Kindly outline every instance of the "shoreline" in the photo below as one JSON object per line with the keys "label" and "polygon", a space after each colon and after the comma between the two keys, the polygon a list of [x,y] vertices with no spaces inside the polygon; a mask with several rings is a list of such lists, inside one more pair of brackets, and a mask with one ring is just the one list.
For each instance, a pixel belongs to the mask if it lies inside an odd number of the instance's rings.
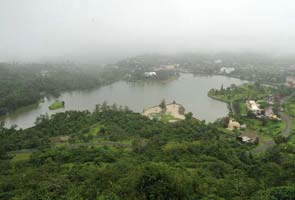
{"label": "shoreline", "polygon": [[[28,116],[32,116],[36,118],[35,113],[39,112],[39,110],[44,107],[46,111],[49,104],[47,107],[44,103],[40,103],[39,107],[30,107],[27,109],[23,110],[25,111],[13,113],[11,119],[6,116],[2,117],[2,120],[6,122],[5,118],[7,118],[7,122],[6,126],[10,126],[10,124],[16,124],[20,126],[18,127],[24,127],[33,126],[33,123],[31,123],[31,118],[27,123],[24,119],[25,125],[23,125],[23,121],[18,121],[21,120],[23,119],[21,118],[25,118],[28,112]],[[215,114],[209,114],[204,117],[199,116],[202,120],[206,120],[208,122],[212,122],[216,120],[218,118],[222,116],[226,116],[227,115],[229,111],[228,107],[221,106],[224,107],[221,112],[224,114],[217,116],[219,117],[215,117],[214,118]],[[82,91],[78,94],[78,99],[81,96],[87,97],[89,91],[91,95],[91,93],[96,91],[97,90],[90,90],[76,90],[78,91]],[[120,80],[120,81],[115,82],[114,88],[118,88],[116,89],[115,90],[118,92],[122,92],[116,90],[120,87],[117,87],[116,83],[122,84],[123,86],[130,89],[130,87],[127,81]],[[93,102],[91,99],[91,104],[93,103],[93,105],[99,103],[99,102],[104,100],[108,102],[112,102],[113,101],[109,99],[111,95],[107,96],[105,100],[103,96],[97,101],[93,100]],[[100,87],[97,88],[104,89],[102,92],[111,90],[111,91],[107,93],[113,93],[114,89],[112,89],[112,85],[108,86]],[[134,109],[135,112],[142,113],[143,109],[147,109],[149,107],[144,108],[143,104],[142,106],[133,108],[131,105],[131,109]],[[77,108],[79,108],[80,103],[82,108],[83,109],[80,109],[92,111],[93,108],[87,108],[90,106],[82,105],[83,101],[82,103],[77,102],[78,107]],[[121,99],[118,99],[117,104],[118,105],[125,105],[129,104],[125,102],[126,97],[124,97],[121,95],[118,96],[122,96],[123,101],[118,101]],[[189,74],[185,73],[187,74],[183,74],[183,76],[188,77],[194,81],[198,82],[199,84],[198,79],[193,78],[193,74]],[[150,87],[154,90],[155,89],[152,83],[156,85],[160,85],[159,87],[162,87],[161,83],[155,82],[156,81],[151,81],[151,86],[147,86]],[[70,100],[67,96],[67,99],[57,98],[60,100],[68,101],[70,106],[70,101],[74,101],[74,99]],[[134,88],[142,89],[140,83],[133,83],[137,86]],[[206,91],[203,95],[203,92],[202,95],[206,96],[207,95],[206,93],[212,88],[210,87],[206,87]],[[156,96],[163,95],[160,93],[152,93],[151,99],[152,97],[153,99],[153,95]],[[176,82],[181,81],[181,85],[183,85],[183,83],[182,79],[177,79]],[[150,98],[150,97],[145,95],[146,100],[142,100],[149,102],[148,98]],[[140,94],[144,92],[136,92],[139,90],[135,90],[135,94]],[[68,91],[64,93],[61,95],[65,94],[73,92],[74,91]],[[169,97],[170,101],[174,99],[173,95],[170,95],[173,97]],[[155,105],[155,102],[151,101],[151,106]],[[201,104],[197,107],[201,107],[200,110],[205,110],[203,109]],[[77,107],[71,107],[71,110],[76,110],[76,108]],[[91,97],[92,99],[95,98],[94,93],[93,93]],[[203,86],[198,85],[194,87],[198,88]],[[197,112],[193,111],[197,117],[198,112],[196,111]],[[186,98],[191,98],[189,93]],[[206,103],[206,108],[208,108],[208,113],[210,108],[209,109]],[[205,118],[209,115],[210,119]],[[206,76],[200,75],[200,76],[204,77],[208,77]],[[174,84],[174,82],[168,84]],[[131,87],[131,90],[133,90],[133,87]],[[196,97],[196,94],[192,95]],[[83,91],[88,91],[84,93]],[[50,113],[48,112],[51,116],[51,111]],[[145,105],[150,105],[148,104],[144,103],[146,104]],[[127,86],[124,85],[125,83]],[[208,100],[205,101],[208,102]],[[63,112],[63,110],[60,111]],[[46,112],[47,111],[43,112],[46,113]],[[20,118],[17,117],[20,116]],[[120,94],[122,93],[117,93]],[[160,98],[159,101],[161,100]],[[195,102],[190,102],[193,103]],[[187,110],[190,111],[192,110]]]}

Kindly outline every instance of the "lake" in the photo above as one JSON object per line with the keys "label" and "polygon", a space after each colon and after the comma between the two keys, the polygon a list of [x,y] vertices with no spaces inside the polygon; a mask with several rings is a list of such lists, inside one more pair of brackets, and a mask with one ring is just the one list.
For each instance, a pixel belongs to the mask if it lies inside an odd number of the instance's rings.
{"label": "lake", "polygon": [[[142,112],[144,108],[158,105],[162,99],[165,99],[167,103],[174,100],[184,106],[187,112],[192,112],[196,118],[210,122],[215,120],[228,114],[228,109],[225,103],[212,99],[207,96],[208,91],[212,88],[219,89],[223,83],[224,88],[232,84],[239,85],[246,82],[238,79],[221,76],[197,76],[190,74],[181,74],[181,76],[176,80],[163,83],[164,82],[142,82],[138,83],[121,81],[94,90],[67,92],[62,93],[60,97],[56,98],[45,98],[45,102],[35,106],[31,106],[21,109],[5,118],[5,126],[9,127],[12,125],[16,125],[20,128],[27,128],[33,126],[36,118],[42,114],[48,113],[49,115],[67,110],[88,110],[93,111],[96,104],[103,103],[105,100],[109,104],[115,103],[119,105],[127,106],[132,110],[136,112]],[[49,110],[48,106],[57,99],[65,102],[65,108],[57,110]]]}

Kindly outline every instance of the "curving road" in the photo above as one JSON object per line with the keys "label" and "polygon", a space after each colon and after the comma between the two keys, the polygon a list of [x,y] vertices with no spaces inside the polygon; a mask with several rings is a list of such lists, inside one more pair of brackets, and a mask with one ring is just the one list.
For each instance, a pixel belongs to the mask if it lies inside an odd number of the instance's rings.
{"label": "curving road", "polygon": [[[290,135],[292,128],[292,124],[293,122],[292,117],[291,117],[287,114],[284,112],[279,112],[279,114],[282,120],[286,122],[286,126],[284,130],[282,131],[281,135],[285,137],[288,137]],[[262,146],[260,146],[256,148],[251,151],[253,153],[258,153],[262,152],[271,147],[275,145],[275,143],[272,139],[272,141],[267,142]],[[289,98],[295,94],[293,93],[287,97],[283,98],[280,103],[281,105]]]}
{"label": "curving road", "polygon": [[[284,131],[282,132],[282,136],[287,137],[290,135],[292,128],[293,118],[284,112],[279,112],[279,114],[282,120],[284,120],[286,123],[286,127]],[[293,93],[286,97],[281,100],[280,103],[281,105],[287,101],[287,100],[295,95],[295,92],[293,92]]]}
{"label": "curving road", "polygon": [[[283,112],[278,113],[280,114],[281,119],[285,121],[286,122],[286,126],[284,130],[282,131],[281,135],[285,137],[288,137],[290,135],[292,128],[292,118],[290,116]],[[262,152],[275,145],[275,144],[274,140],[270,140],[272,141],[266,142],[263,146],[259,146],[251,151],[253,153],[258,153]]]}
{"label": "curving road", "polygon": [[292,128],[292,118],[290,116],[283,112],[280,112],[279,114],[282,120],[284,120],[286,123],[286,127],[284,131],[283,131],[281,135],[285,137],[288,137],[290,135]]}

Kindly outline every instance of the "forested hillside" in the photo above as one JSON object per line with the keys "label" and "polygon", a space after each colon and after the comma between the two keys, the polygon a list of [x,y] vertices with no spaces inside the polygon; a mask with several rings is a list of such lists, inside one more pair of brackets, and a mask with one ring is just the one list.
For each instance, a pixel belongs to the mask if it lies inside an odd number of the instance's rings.
{"label": "forested hillside", "polygon": [[90,199],[190,199],[217,200],[226,199],[295,199],[295,157],[294,146],[279,140],[277,145],[260,155],[253,155],[248,151],[253,147],[237,142],[235,137],[224,133],[216,124],[208,124],[189,118],[181,122],[171,124],[149,119],[125,108],[103,104],[97,106],[93,113],[86,111],[82,112],[72,111],[56,114],[49,118],[45,115],[37,119],[35,127],[24,130],[7,129],[2,126],[0,130],[0,199],[25,199],[29,200],[52,199]]}
{"label": "forested hillside", "polygon": [[12,64],[0,63],[0,115],[3,115],[16,109],[25,106],[36,103],[43,97],[46,95],[59,95],[61,91],[66,91],[88,89],[96,87],[113,82],[122,78],[122,71],[110,69],[90,68],[84,67],[84,69],[79,67],[73,66],[45,65],[47,64],[18,64],[20,65]]}

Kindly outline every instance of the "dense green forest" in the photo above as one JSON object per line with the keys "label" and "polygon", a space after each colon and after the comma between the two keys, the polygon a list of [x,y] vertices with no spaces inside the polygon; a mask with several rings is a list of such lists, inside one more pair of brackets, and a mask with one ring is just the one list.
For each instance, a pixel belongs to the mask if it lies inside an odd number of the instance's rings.
{"label": "dense green forest", "polygon": [[283,200],[295,199],[295,157],[294,146],[289,145],[287,140],[278,140],[276,145],[260,155],[252,155],[249,150],[254,147],[239,142],[233,136],[222,131],[218,125],[213,123],[206,124],[200,121],[189,118],[176,123],[164,123],[160,121],[152,120],[117,105],[109,106],[105,104],[98,105],[93,113],[86,111],[70,111],[56,114],[51,117],[44,115],[36,120],[36,126],[25,130],[7,129],[0,125],[0,199],[25,199],[30,200],[53,199],[101,199],[186,199],[219,200],[224,199]]}
{"label": "dense green forest", "polygon": [[63,65],[30,64],[14,64],[0,63],[0,115],[3,115],[16,109],[25,106],[36,103],[46,95],[51,95],[58,96],[63,91],[67,91],[85,89],[89,89],[113,82],[122,78],[124,73],[118,69],[108,68],[101,69],[96,67],[88,68],[84,66],[84,68],[75,66]]}

